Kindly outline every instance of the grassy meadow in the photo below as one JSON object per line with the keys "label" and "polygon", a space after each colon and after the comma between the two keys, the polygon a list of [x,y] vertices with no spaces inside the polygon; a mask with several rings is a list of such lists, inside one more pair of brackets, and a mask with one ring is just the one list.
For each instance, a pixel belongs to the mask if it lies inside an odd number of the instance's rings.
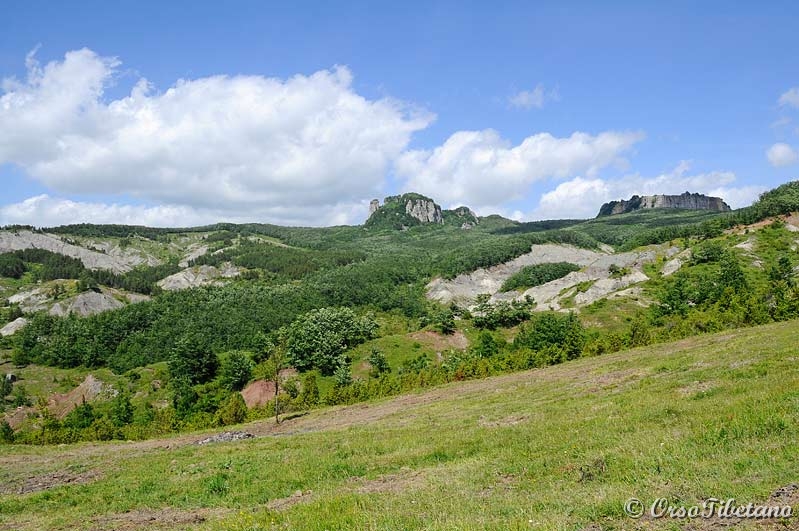
{"label": "grassy meadow", "polygon": [[548,368],[444,386],[385,400],[317,410],[275,426],[268,420],[235,427],[259,436],[246,441],[196,445],[207,433],[186,434],[167,439],[136,442],[90,443],[53,447],[5,446],[0,461],[0,529],[193,529],[226,530],[295,529],[299,530],[514,529],[578,530],[653,529],[717,529],[712,523],[628,518],[623,513],[624,501],[634,496],[647,503],[664,496],[680,504],[694,504],[710,497],[764,503],[776,489],[796,482],[799,471],[799,374],[796,370],[798,321],[794,321],[687,339],[593,358],[583,358]]}

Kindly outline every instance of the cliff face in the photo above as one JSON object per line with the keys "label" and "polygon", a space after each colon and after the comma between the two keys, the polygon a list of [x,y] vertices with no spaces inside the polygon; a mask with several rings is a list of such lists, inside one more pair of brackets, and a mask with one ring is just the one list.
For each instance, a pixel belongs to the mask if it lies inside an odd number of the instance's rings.
{"label": "cliff face", "polygon": [[412,199],[407,199],[405,203],[405,212],[422,223],[443,223],[443,219],[441,207],[430,199],[424,198],[416,198]]}
{"label": "cliff face", "polygon": [[603,204],[597,217],[628,213],[642,209],[665,208],[696,210],[704,210],[720,212],[731,211],[730,207],[720,197],[710,197],[702,194],[686,192],[680,195],[662,195],[642,196],[634,195],[628,200],[613,201]]}
{"label": "cliff face", "polygon": [[381,207],[378,200],[372,200],[370,204],[370,215],[366,222],[365,227],[391,227],[397,229],[407,228],[411,226],[422,224],[443,224],[443,215],[441,207],[431,199],[422,195],[414,193],[407,193],[402,195],[386,197]]}

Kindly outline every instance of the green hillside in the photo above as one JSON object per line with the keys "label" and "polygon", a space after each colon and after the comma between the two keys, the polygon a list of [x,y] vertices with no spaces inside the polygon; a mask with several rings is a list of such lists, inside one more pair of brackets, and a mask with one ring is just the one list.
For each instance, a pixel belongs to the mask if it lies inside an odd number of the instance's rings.
{"label": "green hillside", "polygon": [[[6,228],[7,241],[28,242],[29,248],[0,254],[0,292],[5,301],[0,310],[0,325],[17,327],[0,340],[0,372],[18,377],[4,384],[0,401],[0,441],[36,444],[70,443],[84,440],[144,439],[271,416],[276,406],[286,416],[328,405],[350,404],[450,382],[483,378],[704,334],[799,318],[797,219],[790,214],[799,210],[799,183],[792,182],[766,193],[753,206],[727,213],[652,210],[588,220],[565,220],[519,223],[493,215],[469,221],[469,209],[444,210],[443,223],[392,224],[307,228],[255,224],[166,229],[109,225],[77,225],[40,230],[29,227]],[[63,411],[59,396],[92,375],[106,387],[74,413]],[[275,368],[300,371],[281,376],[279,397],[244,404],[238,392],[250,383],[274,380]],[[377,212],[391,212],[406,199],[429,200],[415,193],[388,200]],[[70,310],[96,307],[86,318]],[[531,248],[550,256],[538,264]],[[195,285],[190,280],[203,274],[210,275]],[[163,283],[177,273],[177,283]]]}
{"label": "green hillside", "polygon": [[[634,496],[649,504],[660,496],[687,507],[711,497],[736,499],[739,504],[768,502],[773,492],[796,481],[799,425],[795,339],[799,324],[791,321],[567,362],[557,366],[475,381],[450,384],[425,391],[359,405],[318,410],[275,426],[266,420],[238,427],[260,437],[245,441],[198,446],[193,443],[208,436],[200,433],[155,441],[82,444],[63,447],[9,446],[0,457],[0,527],[11,529],[299,529],[459,529],[713,529],[731,521],[633,520],[623,514],[624,501]],[[799,503],[796,491],[771,503]],[[793,529],[794,520],[776,525],[773,529]]]}

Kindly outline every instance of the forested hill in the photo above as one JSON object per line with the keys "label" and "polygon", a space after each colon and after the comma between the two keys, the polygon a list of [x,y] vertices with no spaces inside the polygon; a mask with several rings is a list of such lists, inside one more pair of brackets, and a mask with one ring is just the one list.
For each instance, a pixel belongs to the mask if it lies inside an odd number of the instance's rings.
{"label": "forested hill", "polygon": [[[278,364],[320,377],[323,401],[339,403],[397,391],[433,380],[471,377],[549,363],[712,330],[791,318],[799,309],[794,269],[799,263],[790,212],[799,211],[799,181],[765,193],[753,206],[727,213],[654,209],[589,220],[565,220],[519,223],[496,216],[473,218],[468,208],[441,212],[412,205],[397,209],[397,220],[409,211],[427,213],[430,223],[379,223],[321,228],[284,227],[264,224],[223,224],[193,228],[160,229],[117,225],[75,225],[51,228],[8,227],[0,233],[0,297],[6,302],[0,309],[0,352],[15,367],[36,366],[85,371],[101,368],[130,376],[167,362],[158,392],[181,422],[208,425],[237,389],[231,383],[231,358],[240,371],[239,383],[266,379],[277,352],[285,354]],[[466,302],[439,303],[431,290],[431,280],[474,292]],[[26,400],[0,397],[4,408]],[[558,312],[550,312],[545,300],[557,300]],[[287,409],[299,398],[287,391]],[[23,248],[32,240],[48,249]],[[100,267],[112,263],[118,272]]]}

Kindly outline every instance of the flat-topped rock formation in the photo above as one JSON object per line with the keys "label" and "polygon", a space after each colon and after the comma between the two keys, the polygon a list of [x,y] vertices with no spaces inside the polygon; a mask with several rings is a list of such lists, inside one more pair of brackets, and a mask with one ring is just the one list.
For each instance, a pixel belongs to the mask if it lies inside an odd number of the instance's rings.
{"label": "flat-topped rock formation", "polygon": [[602,205],[597,217],[621,214],[644,209],[667,208],[693,210],[704,210],[720,212],[730,211],[731,209],[721,198],[707,196],[702,194],[686,192],[680,195],[660,195],[642,196],[634,195],[628,200],[611,201]]}

